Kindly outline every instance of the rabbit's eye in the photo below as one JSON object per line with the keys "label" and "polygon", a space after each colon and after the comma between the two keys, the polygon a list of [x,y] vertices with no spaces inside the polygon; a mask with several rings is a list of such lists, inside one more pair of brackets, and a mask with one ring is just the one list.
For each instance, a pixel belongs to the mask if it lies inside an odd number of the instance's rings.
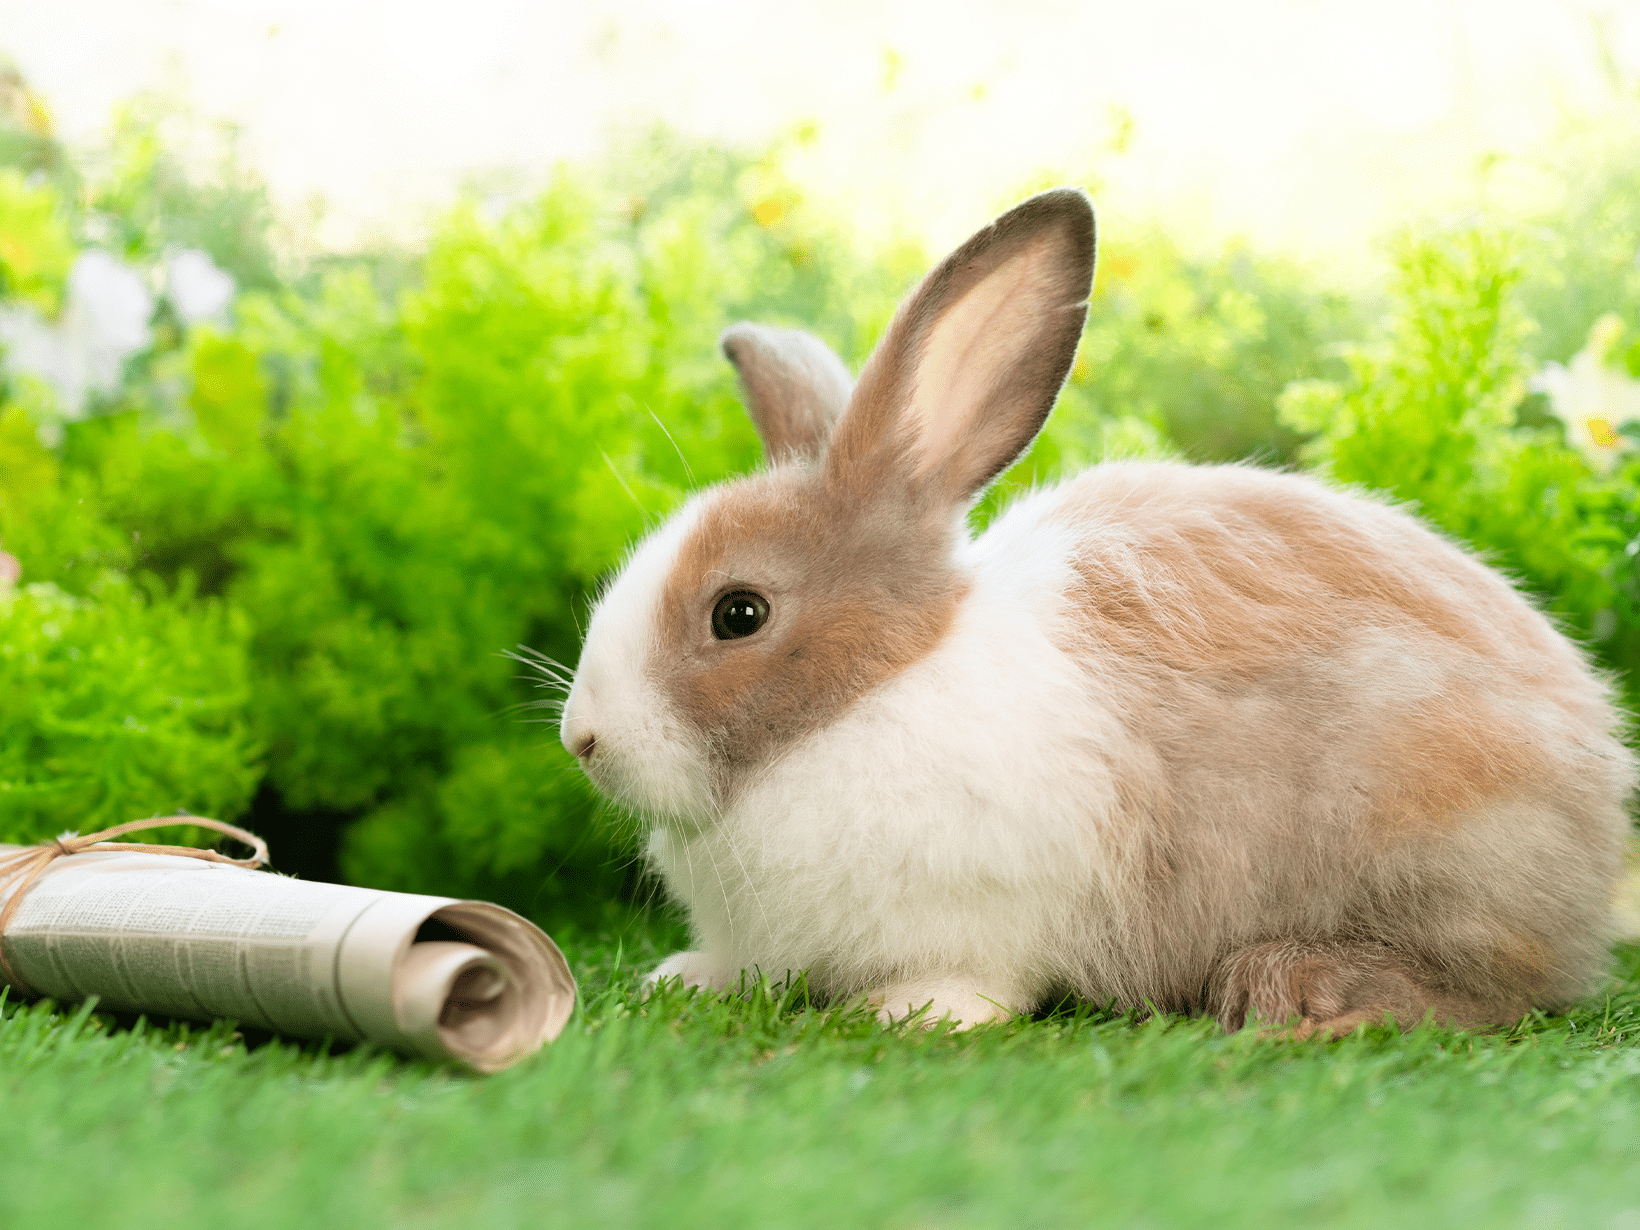
{"label": "rabbit's eye", "polygon": [[714,635],[719,639],[736,639],[748,636],[759,630],[767,620],[769,613],[769,606],[766,600],[759,595],[749,592],[737,592],[726,595],[718,601],[713,612],[712,623]]}

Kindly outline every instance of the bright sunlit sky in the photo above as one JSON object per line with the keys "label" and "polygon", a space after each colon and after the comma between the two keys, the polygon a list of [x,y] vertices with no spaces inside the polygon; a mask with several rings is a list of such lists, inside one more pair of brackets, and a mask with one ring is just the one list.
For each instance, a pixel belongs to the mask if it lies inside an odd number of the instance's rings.
{"label": "bright sunlit sky", "polygon": [[[805,193],[855,217],[872,233],[903,226],[935,246],[958,239],[1045,173],[1094,185],[1109,226],[1152,216],[1210,242],[1229,234],[1344,263],[1398,220],[1494,203],[1520,203],[1537,190],[1531,160],[1568,120],[1612,106],[1611,64],[1631,82],[1640,66],[1640,0],[1240,0],[1096,0],[828,0],[824,3],[645,0],[473,0],[435,5],[394,0],[0,0],[0,44],[51,104],[59,132],[77,145],[96,140],[116,102],[146,88],[171,91],[206,116],[242,124],[250,154],[287,210],[324,198],[323,244],[341,249],[377,238],[413,238],[467,177],[501,171],[530,181],[559,159],[593,154],[611,132],[660,117],[684,132],[755,145],[810,120],[819,134],[795,169]],[[1130,123],[1125,152],[1112,148]]]}

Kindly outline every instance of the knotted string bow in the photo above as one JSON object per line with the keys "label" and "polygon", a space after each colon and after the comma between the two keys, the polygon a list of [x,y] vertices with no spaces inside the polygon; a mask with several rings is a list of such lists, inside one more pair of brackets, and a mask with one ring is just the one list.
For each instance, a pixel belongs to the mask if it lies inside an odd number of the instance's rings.
{"label": "knotted string bow", "polygon": [[[177,855],[253,869],[270,861],[267,845],[260,837],[236,826],[208,818],[183,815],[132,821],[90,834],[65,833],[53,841],[25,847],[0,859],[0,892],[11,886],[10,896],[0,910],[0,971],[6,982],[24,991],[29,990],[12,966],[5,951],[4,936],[28,889],[53,861],[61,857],[102,850]],[[183,825],[210,828],[233,838],[254,850],[251,858],[233,859],[216,851],[193,847],[107,840],[127,833],[160,827]]]}

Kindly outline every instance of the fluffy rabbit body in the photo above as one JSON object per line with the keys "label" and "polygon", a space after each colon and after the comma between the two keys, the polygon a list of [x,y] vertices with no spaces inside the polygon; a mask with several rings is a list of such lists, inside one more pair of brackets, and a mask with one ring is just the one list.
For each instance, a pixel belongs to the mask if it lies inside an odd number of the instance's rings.
{"label": "fluffy rabbit body", "polygon": [[1401,511],[1292,475],[1239,466],[1109,463],[1016,502],[975,540],[964,523],[974,498],[1035,438],[1067,374],[1084,321],[1095,250],[1092,212],[1082,194],[1062,189],[1029,200],[972,238],[924,280],[903,306],[854,387],[840,361],[808,334],[743,325],[724,335],[771,462],[765,472],[703,491],[639,548],[597,606],[563,718],[563,739],[600,787],[651,821],[650,860],[689,911],[699,950],[670,957],[653,975],[723,987],[745,970],[808,971],[811,986],[836,995],[867,993],[892,1017],[921,1008],[971,1024],[1028,1009],[1055,992],[1215,1014],[1230,1029],[1254,1019],[1336,1034],[1370,1018],[1495,1023],[1581,995],[1600,972],[1634,769],[1606,686],[1571,645],[1502,578]]}

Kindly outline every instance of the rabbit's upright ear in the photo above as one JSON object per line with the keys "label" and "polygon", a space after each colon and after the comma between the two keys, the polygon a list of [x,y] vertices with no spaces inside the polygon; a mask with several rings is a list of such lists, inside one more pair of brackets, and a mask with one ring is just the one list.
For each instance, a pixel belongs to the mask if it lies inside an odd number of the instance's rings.
{"label": "rabbit's upright ear", "polygon": [[844,364],[821,340],[805,332],[743,323],[728,328],[719,338],[723,353],[738,370],[747,409],[763,442],[769,464],[816,458],[823,452],[834,425],[848,402],[854,382]]}
{"label": "rabbit's upright ear", "polygon": [[903,304],[860,377],[851,405],[836,431],[826,464],[833,478],[866,494],[908,479],[914,490],[935,501],[962,504],[972,499],[1026,450],[1044,423],[1069,372],[1085,320],[1094,267],[1095,225],[1091,204],[1078,189],[1059,189],[1032,197],[977,233],[930,273]]}

